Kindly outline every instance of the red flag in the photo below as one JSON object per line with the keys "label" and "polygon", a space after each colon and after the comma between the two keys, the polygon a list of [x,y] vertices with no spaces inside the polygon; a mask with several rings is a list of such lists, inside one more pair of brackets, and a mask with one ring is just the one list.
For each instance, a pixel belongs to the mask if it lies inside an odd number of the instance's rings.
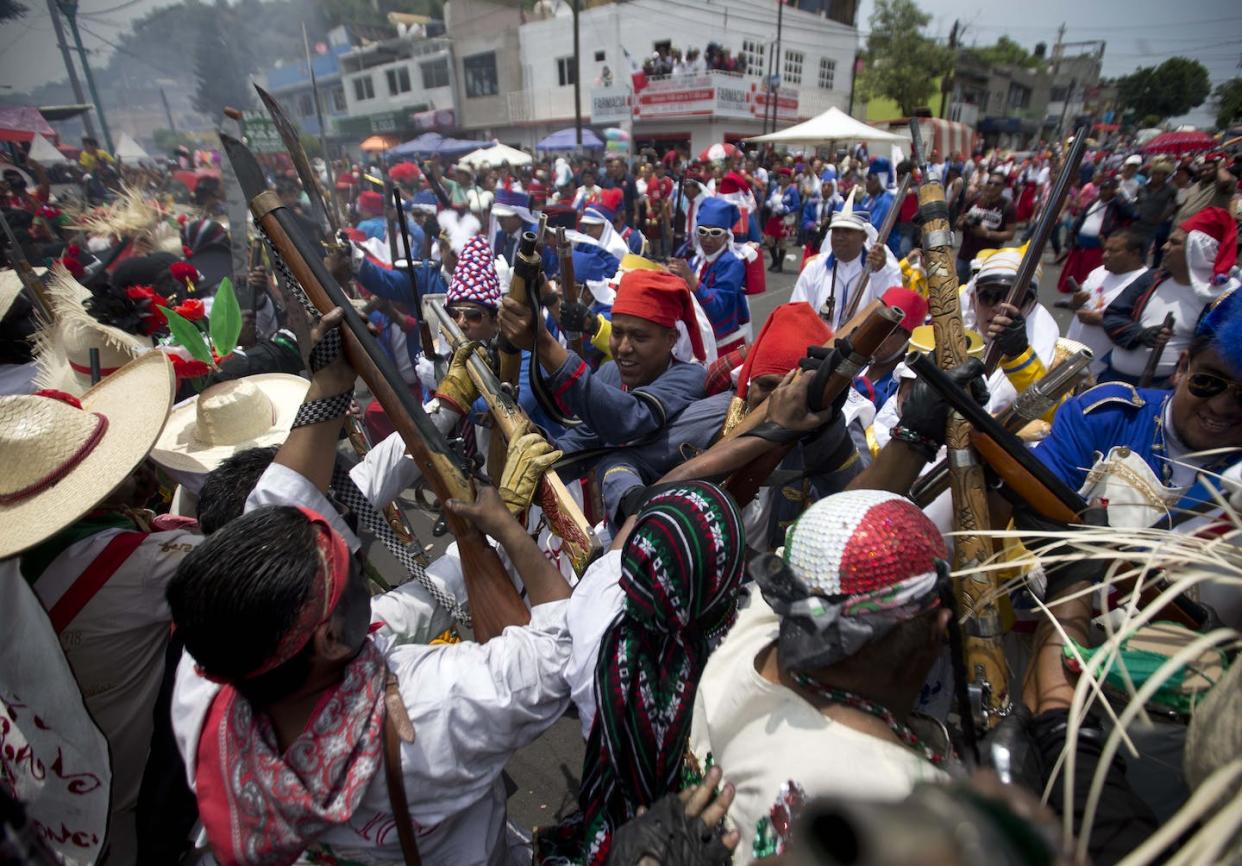
{"label": "red flag", "polygon": [[647,76],[641,65],[636,62],[626,49],[623,48],[623,52],[629,66],[630,70],[633,92],[637,93],[648,86],[648,81]]}

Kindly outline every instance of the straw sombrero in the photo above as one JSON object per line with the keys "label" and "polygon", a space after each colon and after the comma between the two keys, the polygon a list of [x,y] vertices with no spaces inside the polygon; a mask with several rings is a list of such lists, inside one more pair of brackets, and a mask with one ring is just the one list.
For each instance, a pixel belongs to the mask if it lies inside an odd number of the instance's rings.
{"label": "straw sombrero", "polygon": [[146,456],[163,427],[173,400],[176,376],[164,354],[153,352],[136,359],[83,394],[78,408],[71,397],[32,395],[0,396],[0,494],[0,558],[11,556],[48,538],[77,521],[113,491]]}
{"label": "straw sombrero", "polygon": [[[14,302],[21,293],[24,287],[19,276],[15,270],[11,269],[0,270],[0,320],[6,315]],[[46,268],[33,268],[35,276],[40,277],[46,272]]]}
{"label": "straw sombrero", "polygon": [[243,450],[282,444],[287,437],[296,414],[309,388],[309,381],[294,375],[273,373],[256,375],[218,383],[206,389],[192,400],[187,400],[174,408],[151,454],[152,460],[168,470],[203,474],[208,473],[229,457]]}

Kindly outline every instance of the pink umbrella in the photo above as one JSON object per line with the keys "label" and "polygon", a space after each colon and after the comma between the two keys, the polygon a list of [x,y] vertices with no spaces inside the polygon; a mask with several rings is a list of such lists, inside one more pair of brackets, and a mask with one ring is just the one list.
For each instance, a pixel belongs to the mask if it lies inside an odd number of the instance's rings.
{"label": "pink umbrella", "polygon": [[1199,131],[1176,131],[1159,134],[1141,148],[1145,154],[1166,154],[1179,155],[1212,149],[1218,145],[1216,139],[1207,133]]}
{"label": "pink umbrella", "polygon": [[716,143],[709,146],[700,153],[698,159],[705,162],[709,161],[716,162],[737,156],[741,153],[738,148],[732,144],[728,143]]}

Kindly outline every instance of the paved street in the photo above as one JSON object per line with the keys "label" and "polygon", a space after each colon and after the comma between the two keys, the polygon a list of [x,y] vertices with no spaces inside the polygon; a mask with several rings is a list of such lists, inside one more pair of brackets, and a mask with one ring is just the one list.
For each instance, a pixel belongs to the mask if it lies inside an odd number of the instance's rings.
{"label": "paved street", "polygon": [[[513,786],[509,803],[511,821],[524,832],[536,826],[552,823],[574,809],[584,750],[578,719],[572,715],[562,719],[534,743],[519,752],[506,769]],[[791,253],[784,273],[768,273],[766,293],[751,298],[752,319],[756,335],[773,309],[788,300],[796,280],[797,261]],[[1054,288],[1060,270],[1046,256],[1041,299],[1064,330],[1069,317],[1068,311],[1056,309],[1052,303],[1059,295]],[[432,538],[429,520],[424,512],[406,509],[416,532],[424,542],[433,544],[432,556],[442,552],[449,538]],[[383,573],[390,573],[397,564],[376,544],[369,553]]]}

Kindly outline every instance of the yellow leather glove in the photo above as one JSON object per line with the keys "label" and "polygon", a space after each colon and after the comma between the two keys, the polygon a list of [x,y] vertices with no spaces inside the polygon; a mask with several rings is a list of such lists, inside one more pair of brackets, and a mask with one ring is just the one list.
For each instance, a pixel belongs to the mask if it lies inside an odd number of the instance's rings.
{"label": "yellow leather glove", "polygon": [[561,457],[563,452],[555,449],[538,432],[526,432],[510,440],[505,464],[499,488],[500,497],[510,512],[520,519],[528,509],[544,472]]}
{"label": "yellow leather glove", "polygon": [[472,354],[480,350],[481,344],[475,340],[463,344],[454,351],[449,368],[436,390],[435,397],[460,414],[466,415],[479,395],[478,390],[470,376],[467,367],[468,360]]}

